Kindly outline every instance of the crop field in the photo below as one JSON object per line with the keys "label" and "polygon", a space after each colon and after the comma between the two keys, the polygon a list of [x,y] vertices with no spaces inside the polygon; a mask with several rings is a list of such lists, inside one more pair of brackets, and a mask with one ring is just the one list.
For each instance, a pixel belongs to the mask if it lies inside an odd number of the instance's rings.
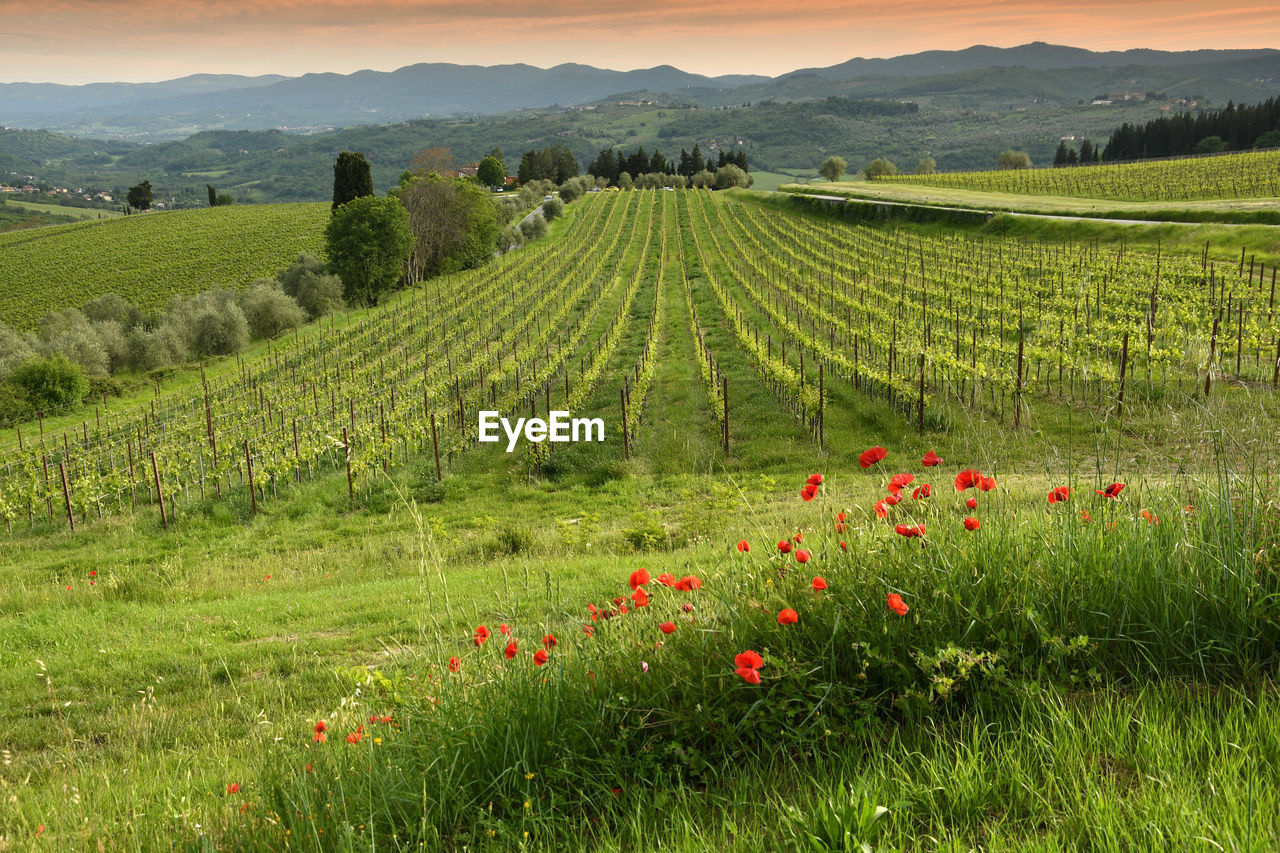
{"label": "crop field", "polygon": [[233,206],[204,210],[161,212],[0,234],[0,279],[7,284],[0,296],[0,320],[18,329],[29,329],[48,311],[80,306],[105,293],[115,293],[148,311],[162,308],[174,294],[189,295],[220,286],[244,286],[257,277],[276,275],[284,263],[303,252],[319,252],[327,208],[323,203],[257,207]]}
{"label": "crop field", "polygon": [[[548,235],[480,269],[430,280],[366,311],[342,313],[151,393],[62,413],[0,434],[0,794],[0,849],[35,849],[830,850],[881,849],[1273,849],[1280,841],[1276,667],[1280,660],[1280,507],[1273,450],[1280,441],[1280,322],[1275,270],[1231,246],[1187,252],[841,222],[738,193],[649,190],[590,194],[569,205]],[[603,442],[481,442],[478,416],[487,409],[514,420],[562,411],[604,423]],[[270,213],[295,224],[324,218],[319,206]]]}
{"label": "crop field", "polygon": [[939,173],[928,175],[901,175],[877,178],[876,182],[901,183],[979,191],[1132,201],[1178,201],[1268,198],[1280,198],[1280,150],[1263,151],[1117,164],[1096,164],[1057,168]]}

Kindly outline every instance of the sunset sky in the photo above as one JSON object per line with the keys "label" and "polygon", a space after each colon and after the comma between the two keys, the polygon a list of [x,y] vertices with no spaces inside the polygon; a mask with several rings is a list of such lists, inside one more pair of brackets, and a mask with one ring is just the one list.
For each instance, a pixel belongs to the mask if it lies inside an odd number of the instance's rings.
{"label": "sunset sky", "polygon": [[0,82],[158,81],[200,72],[297,75],[320,71],[391,70],[411,63],[436,61],[486,65],[520,62],[546,67],[570,61],[623,70],[669,64],[700,74],[751,73],[774,75],[801,67],[831,65],[856,56],[890,56],[932,49],[956,49],[978,44],[1009,46],[1039,40],[1094,49],[1155,48],[1163,49],[1280,47],[1280,6],[1274,3],[1212,4],[1183,0],[1075,1],[1065,4],[1020,0],[961,3],[950,0],[909,0],[893,3],[852,0],[800,0],[795,5],[763,0],[710,4],[649,0],[640,3],[601,0],[588,4],[518,0],[320,0],[222,0],[214,4],[187,0],[0,0]]}

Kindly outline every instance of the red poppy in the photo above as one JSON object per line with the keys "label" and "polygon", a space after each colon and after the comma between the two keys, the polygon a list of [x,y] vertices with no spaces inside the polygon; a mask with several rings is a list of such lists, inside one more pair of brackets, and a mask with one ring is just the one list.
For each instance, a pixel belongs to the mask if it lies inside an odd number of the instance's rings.
{"label": "red poppy", "polygon": [[847,552],[847,544],[845,541],[841,541],[839,544],[842,550],[846,550]]}
{"label": "red poppy", "polygon": [[970,497],[966,502],[966,506],[970,509],[976,509],[978,503],[976,498]]}
{"label": "red poppy", "polygon": [[896,534],[909,538],[921,537],[925,535],[925,524],[910,525],[900,524],[895,527]]}
{"label": "red poppy", "polygon": [[624,599],[620,596],[613,599],[613,603],[615,606],[620,605]]}
{"label": "red poppy", "polygon": [[846,519],[846,512],[841,512],[837,514],[837,522],[844,522]]}
{"label": "red poppy", "polygon": [[799,532],[792,537],[792,542],[799,543],[803,541],[802,533]]}
{"label": "red poppy", "polygon": [[738,552],[743,553],[748,553],[750,549],[749,543],[745,539],[739,541],[736,546]]}
{"label": "red poppy", "polygon": [[241,788],[240,783],[233,783],[228,785],[226,789],[228,794],[235,794],[239,792]]}
{"label": "red poppy", "polygon": [[754,685],[758,685],[761,679],[758,670],[748,667],[740,667],[735,670],[735,674],[741,677],[748,683]]}
{"label": "red poppy", "polygon": [[363,739],[363,732],[358,731],[347,734],[346,741],[353,744],[358,743]]}
{"label": "red poppy", "polygon": [[636,607],[643,607],[649,605],[649,597],[646,591],[642,588],[637,588],[630,597],[635,603]]}
{"label": "red poppy", "polygon": [[392,717],[389,715],[385,715],[381,718],[381,722],[385,724],[392,722]]}
{"label": "red poppy", "polygon": [[1087,510],[1082,510],[1080,514],[1081,521],[1084,523],[1089,523],[1093,520]]}
{"label": "red poppy", "polygon": [[673,575],[669,573],[662,573],[656,579],[659,584],[668,587],[674,587],[677,582]]}
{"label": "red poppy", "polygon": [[1048,493],[1048,503],[1053,504],[1060,502],[1065,502],[1069,500],[1071,489],[1065,486],[1055,488]]}
{"label": "red poppy", "polygon": [[695,608],[693,604],[687,602],[682,605],[683,612],[690,613],[694,612]]}
{"label": "red poppy", "polygon": [[511,630],[508,624],[502,623],[499,628],[500,633],[505,636],[509,635]]}
{"label": "red poppy", "polygon": [[961,491],[978,486],[981,478],[980,472],[975,469],[966,469],[958,474],[955,479],[955,487],[956,491]]}
{"label": "red poppy", "polygon": [[675,623],[668,621],[660,624],[659,627],[662,632],[668,635],[673,633],[676,629]]}
{"label": "red poppy", "polygon": [[933,450],[929,450],[924,456],[921,461],[922,466],[927,467],[933,467],[941,464],[944,460],[937,456]]}
{"label": "red poppy", "polygon": [[481,624],[476,630],[474,636],[474,644],[478,647],[484,644],[490,636],[490,632],[485,625]]}
{"label": "red poppy", "polygon": [[798,613],[794,610],[789,608],[785,608],[780,611],[777,617],[777,622],[782,625],[788,625],[793,624],[798,621]]}
{"label": "red poppy", "polygon": [[812,587],[816,591],[821,591],[827,589],[827,584],[824,578],[820,576],[813,577]]}
{"label": "red poppy", "polygon": [[889,506],[895,506],[902,500],[901,495],[896,493],[887,495],[883,502]]}
{"label": "red poppy", "polygon": [[914,481],[914,475],[910,473],[899,473],[892,477],[888,487],[891,492],[897,492]]}
{"label": "red poppy", "polygon": [[629,581],[630,587],[634,590],[651,582],[650,574],[647,570],[643,568],[631,573]]}
{"label": "red poppy", "polygon": [[890,593],[887,597],[887,601],[888,607],[900,616],[904,616],[910,609],[899,594],[895,593]]}
{"label": "red poppy", "polygon": [[448,666],[449,671],[455,673],[459,671],[460,665],[460,658],[454,656],[449,659]]}
{"label": "red poppy", "polygon": [[318,732],[313,735],[313,742],[319,743],[323,743],[327,742],[327,734],[323,732]]}
{"label": "red poppy", "polygon": [[319,720],[313,728],[313,732],[318,733],[316,734],[327,732],[327,725],[324,720]]}
{"label": "red poppy", "polygon": [[734,662],[736,667],[754,668],[755,669],[762,667],[764,662],[761,656],[753,650],[747,650],[735,656]]}
{"label": "red poppy", "polygon": [[540,666],[544,665],[548,661],[549,657],[547,651],[543,649],[539,649],[533,654],[533,658],[535,665]]}
{"label": "red poppy", "polygon": [[[624,605],[619,607],[618,613],[622,615],[629,613],[629,609]],[[612,612],[610,615],[614,615]]]}
{"label": "red poppy", "polygon": [[887,518],[888,513],[885,502],[884,500],[879,500],[874,506],[875,515],[882,519]]}
{"label": "red poppy", "polygon": [[807,485],[816,486],[822,485],[824,481],[823,475],[819,473],[816,473],[809,476],[806,481]]}
{"label": "red poppy", "polygon": [[973,517],[966,517],[963,523],[966,530],[971,531],[975,531],[979,529],[981,525],[979,520]]}
{"label": "red poppy", "polygon": [[785,554],[790,553],[792,546],[790,540],[782,540],[778,542],[777,547],[780,553]]}
{"label": "red poppy", "polygon": [[515,657],[517,653],[517,642],[513,640],[507,644],[504,653],[506,658],[509,660]]}
{"label": "red poppy", "polygon": [[912,494],[913,499],[918,500],[923,498],[927,498],[931,496],[931,484],[925,483],[915,489]]}
{"label": "red poppy", "polygon": [[97,570],[91,570],[89,573],[89,577],[96,577],[97,573]]}
{"label": "red poppy", "polygon": [[378,723],[380,719],[378,715],[371,715],[368,719],[368,723],[373,724]]}
{"label": "red poppy", "polygon": [[817,486],[807,485],[801,490],[800,494],[803,500],[807,502],[811,501],[815,497],[817,490]]}
{"label": "red poppy", "polygon": [[795,558],[798,563],[802,564],[806,563],[810,560],[811,556],[810,552],[807,550],[801,549],[796,551]]}
{"label": "red poppy", "polygon": [[1151,524],[1158,524],[1158,517],[1153,513],[1147,510],[1142,510],[1140,515]]}
{"label": "red poppy", "polygon": [[590,625],[583,625],[582,632],[589,637],[594,637],[594,627]]}
{"label": "red poppy", "polygon": [[1103,490],[1096,490],[1098,494],[1111,499],[1117,499],[1120,492],[1125,488],[1125,484],[1121,483],[1112,483]]}
{"label": "red poppy", "polygon": [[978,484],[979,488],[983,491],[989,491],[993,490],[997,487],[997,483],[994,477],[980,476]]}
{"label": "red poppy", "polygon": [[684,576],[676,584],[675,589],[679,591],[690,591],[702,588],[702,581],[696,576]]}
{"label": "red poppy", "polygon": [[548,633],[542,640],[544,647],[553,648],[558,645],[558,641],[554,634]]}
{"label": "red poppy", "polygon": [[868,468],[882,460],[887,456],[887,452],[885,448],[880,446],[875,446],[861,453],[859,457],[860,466],[864,469]]}

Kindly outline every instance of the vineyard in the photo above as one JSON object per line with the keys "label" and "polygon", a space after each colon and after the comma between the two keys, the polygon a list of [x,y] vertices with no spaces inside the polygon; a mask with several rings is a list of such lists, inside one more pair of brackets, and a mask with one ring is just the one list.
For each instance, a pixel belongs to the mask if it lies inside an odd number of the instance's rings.
{"label": "vineyard", "polygon": [[1054,168],[943,173],[924,175],[898,175],[875,178],[877,182],[900,183],[978,191],[1135,201],[1184,201],[1218,199],[1280,198],[1280,150],[1265,151],[1116,164],[1099,164]]}
{"label": "vineyard", "polygon": [[0,278],[6,285],[0,296],[0,321],[19,329],[29,329],[47,312],[81,305],[106,293],[114,293],[148,311],[163,308],[173,294],[192,295],[219,286],[244,286],[257,277],[276,275],[283,264],[304,252],[318,253],[329,207],[320,203],[287,205],[218,207],[206,210],[163,212],[0,234]]}
{"label": "vineyard", "polygon": [[[619,455],[645,453],[646,409],[672,392],[660,379],[664,363],[696,362],[701,413],[683,428],[706,433],[725,459],[758,424],[740,425],[733,414],[744,390],[762,389],[775,401],[772,418],[792,425],[800,441],[828,449],[830,424],[862,398],[895,410],[902,430],[943,430],[962,413],[979,413],[1017,429],[1068,401],[1100,418],[1122,419],[1135,398],[1202,399],[1220,393],[1219,383],[1268,391],[1280,383],[1280,316],[1276,309],[1276,271],[1242,255],[1230,264],[1193,257],[851,227],[706,191],[647,191],[592,194],[570,208],[561,235],[512,253],[484,269],[429,281],[360,320],[331,318],[310,334],[279,339],[264,356],[184,392],[160,393],[139,409],[96,405],[77,428],[45,433],[43,422],[5,433],[0,451],[0,514],[9,530],[39,524],[69,525],[151,504],[166,525],[191,502],[246,489],[254,506],[322,473],[341,474],[352,497],[380,472],[423,458],[440,478],[458,458],[477,451],[477,412],[484,408],[519,418],[561,409],[604,417]],[[550,443],[524,446],[520,463],[535,472],[553,460]]]}

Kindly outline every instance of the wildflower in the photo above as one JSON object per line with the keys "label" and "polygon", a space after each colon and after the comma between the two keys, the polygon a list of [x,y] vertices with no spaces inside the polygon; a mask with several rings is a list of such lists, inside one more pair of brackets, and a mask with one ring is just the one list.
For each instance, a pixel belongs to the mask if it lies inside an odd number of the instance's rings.
{"label": "wildflower", "polygon": [[1158,517],[1153,513],[1147,510],[1142,510],[1140,514],[1148,523],[1153,525],[1158,524]]}
{"label": "wildflower", "polygon": [[977,505],[977,498],[971,497],[965,501],[966,507],[970,509],[976,509]]}
{"label": "wildflower", "polygon": [[352,744],[359,743],[362,739],[364,735],[360,732],[352,732],[347,735],[346,741]]}
{"label": "wildflower", "polygon": [[673,633],[676,629],[675,623],[668,621],[660,624],[659,627],[663,633],[669,635]]}
{"label": "wildflower", "polygon": [[817,487],[822,485],[824,481],[823,475],[819,473],[816,473],[809,476],[806,481],[806,484]]}
{"label": "wildflower", "polygon": [[944,461],[932,450],[929,450],[924,456],[921,461],[922,466],[927,467],[933,467],[939,465]]}
{"label": "wildflower", "polygon": [[1093,520],[1087,510],[1082,510],[1080,514],[1081,521],[1084,523],[1089,523]]}
{"label": "wildflower", "polygon": [[803,541],[803,537],[802,533],[798,532],[792,538],[793,543],[800,543]]}
{"label": "wildflower", "polygon": [[837,533],[841,533],[845,532],[845,523],[841,521],[842,522],[837,522],[835,526],[835,530]]}
{"label": "wildflower", "polygon": [[897,534],[907,538],[921,537],[925,535],[925,524],[908,525],[901,524],[894,527]]}
{"label": "wildflower", "polygon": [[735,656],[734,663],[736,667],[742,667],[758,669],[763,666],[764,661],[760,655],[752,650],[747,650]]}
{"label": "wildflower", "polygon": [[1194,505],[1186,505],[1183,509],[1184,513],[1189,515],[1194,513],[1196,509]]}
{"label": "wildflower", "polygon": [[777,620],[778,624],[785,625],[795,624],[798,620],[798,613],[794,610],[789,608],[785,608],[778,613]]}
{"label": "wildflower", "polygon": [[810,551],[804,549],[796,550],[795,557],[796,561],[801,564],[807,563],[811,557]]}
{"label": "wildflower", "polygon": [[973,517],[966,517],[963,523],[966,530],[971,531],[975,531],[979,529],[981,525],[979,520]]}
{"label": "wildflower", "polygon": [[554,634],[546,634],[542,640],[544,647],[551,648],[558,646],[558,641]]}
{"label": "wildflower", "polygon": [[242,786],[238,783],[233,783],[228,785],[226,789],[228,794],[235,794],[239,792]]}
{"label": "wildflower", "polygon": [[777,547],[780,553],[785,554],[789,553],[792,548],[792,544],[790,540],[779,540]]}
{"label": "wildflower", "polygon": [[1060,502],[1065,502],[1069,500],[1071,489],[1065,486],[1055,488],[1049,492],[1047,497],[1048,503],[1053,504]]}
{"label": "wildflower", "polygon": [[533,658],[535,665],[540,666],[544,665],[549,660],[549,655],[545,649],[539,649],[533,654]]}
{"label": "wildflower", "polygon": [[885,448],[880,446],[875,446],[861,453],[859,457],[859,461],[860,465],[863,469],[867,469],[882,460],[887,456],[887,452]]}
{"label": "wildflower", "polygon": [[887,603],[888,607],[900,616],[905,616],[909,609],[900,595],[896,593],[889,593],[887,597]]}
{"label": "wildflower", "polygon": [[746,667],[739,667],[735,670],[735,674],[741,677],[749,684],[756,685],[760,684],[760,676],[757,669]]}
{"label": "wildflower", "polygon": [[460,659],[455,656],[449,658],[448,666],[448,670],[453,673],[458,672],[460,667]]}
{"label": "wildflower", "polygon": [[582,632],[589,637],[594,637],[594,627],[590,625],[583,625]]}
{"label": "wildflower", "polygon": [[981,474],[975,469],[966,469],[957,475],[954,482],[956,491],[963,491],[978,486],[981,479]]}
{"label": "wildflower", "polygon": [[695,609],[693,604],[685,602],[682,607],[683,612],[690,613],[694,612]]}
{"label": "wildflower", "polygon": [[369,724],[374,724],[378,723],[380,719],[378,715],[371,715],[368,719]]}
{"label": "wildflower", "polygon": [[811,501],[816,495],[817,487],[812,485],[807,485],[801,490],[800,494],[803,500],[807,502]]}
{"label": "wildflower", "polygon": [[629,584],[633,591],[644,585],[650,583],[651,579],[648,571],[642,568],[630,574]]}
{"label": "wildflower", "polygon": [[1112,483],[1103,490],[1096,490],[1097,494],[1098,494],[1111,499],[1117,499],[1120,492],[1125,488],[1125,484],[1121,483]]}
{"label": "wildflower", "polygon": [[380,721],[385,724],[392,722],[392,717],[389,715],[383,715]]}
{"label": "wildflower", "polygon": [[630,597],[635,603],[636,607],[643,607],[649,605],[649,596],[643,588],[637,588]]}
{"label": "wildflower", "polygon": [[318,732],[313,735],[313,742],[320,743],[325,743],[327,740],[327,735],[323,732]]}
{"label": "wildflower", "polygon": [[656,579],[659,584],[670,588],[675,586],[677,582],[673,575],[669,573],[662,573]]}
{"label": "wildflower", "polygon": [[96,577],[97,573],[97,570],[91,570],[89,573],[89,577]]}
{"label": "wildflower", "polygon": [[896,493],[906,486],[911,484],[915,479],[913,474],[909,473],[901,473],[893,475],[888,486],[889,492]]}
{"label": "wildflower", "polygon": [[925,483],[913,490],[912,497],[916,500],[931,497],[931,484]]}
{"label": "wildflower", "polygon": [[997,483],[994,477],[979,476],[978,487],[983,491],[989,491],[993,490],[997,487]]}
{"label": "wildflower", "polygon": [[885,497],[882,502],[889,506],[895,506],[902,501],[901,495],[896,492]]}
{"label": "wildflower", "polygon": [[675,589],[679,591],[690,591],[702,588],[702,581],[696,576],[689,575],[684,577],[676,584]]}
{"label": "wildflower", "polygon": [[827,589],[827,584],[824,578],[820,576],[813,577],[812,587],[816,591],[821,591]]}
{"label": "wildflower", "polygon": [[513,640],[509,642],[504,651],[505,657],[509,660],[514,658],[517,653],[517,642]]}
{"label": "wildflower", "polygon": [[[625,615],[629,613],[629,608],[622,604],[617,612],[622,615]],[[613,615],[612,613],[609,615]]]}
{"label": "wildflower", "polygon": [[645,661],[641,661],[641,667],[642,673],[649,673],[649,664]]}
{"label": "wildflower", "polygon": [[499,626],[500,633],[504,636],[508,636],[511,630],[508,624],[504,623]]}
{"label": "wildflower", "polygon": [[847,551],[847,543],[844,541],[840,541],[839,545],[842,550]]}
{"label": "wildflower", "polygon": [[885,502],[884,500],[879,500],[873,507],[876,515],[882,519],[887,518],[888,513]]}
{"label": "wildflower", "polygon": [[476,630],[474,636],[474,643],[477,647],[481,646],[486,642],[490,635],[490,632],[485,625],[481,624]]}
{"label": "wildflower", "polygon": [[743,553],[748,553],[750,549],[749,543],[744,539],[738,542],[736,546],[738,552]]}

